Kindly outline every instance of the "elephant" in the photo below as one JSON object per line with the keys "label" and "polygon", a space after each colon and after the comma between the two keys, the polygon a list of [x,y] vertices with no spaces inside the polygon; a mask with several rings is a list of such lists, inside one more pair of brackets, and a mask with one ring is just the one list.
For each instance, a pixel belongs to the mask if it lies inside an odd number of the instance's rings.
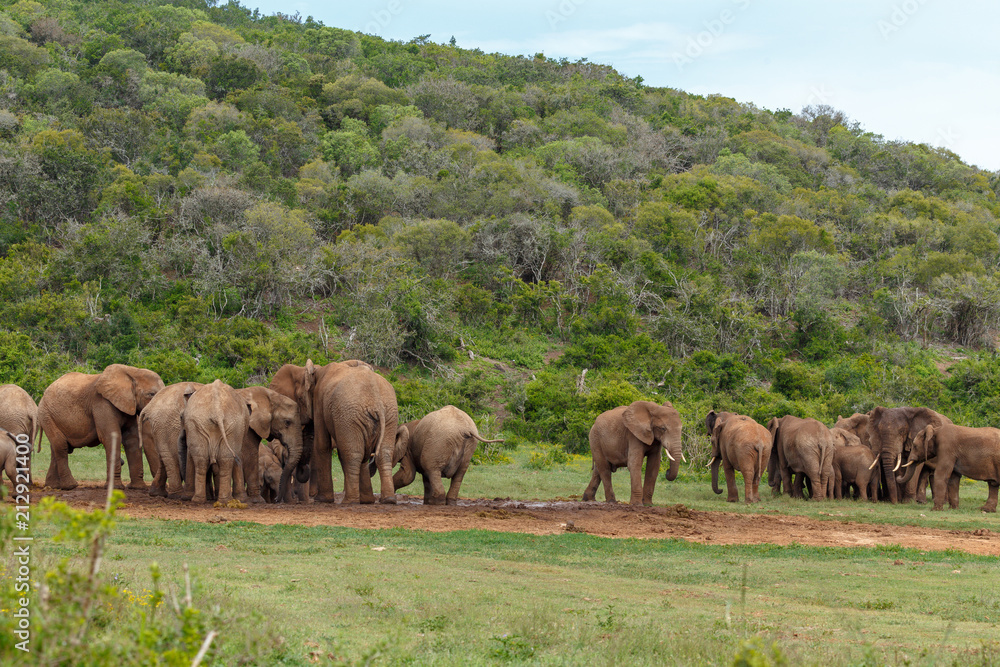
{"label": "elephant", "polygon": [[242,477],[240,454],[247,429],[251,427],[251,413],[246,401],[229,385],[217,380],[198,389],[190,396],[182,414],[182,422],[185,433],[187,472],[194,480],[193,502],[204,503],[208,499],[207,478],[212,471],[218,475],[217,493],[219,502],[224,504],[232,499],[235,475],[238,483]]}
{"label": "elephant", "polygon": [[914,439],[927,425],[934,425],[936,429],[945,424],[951,424],[951,420],[943,415],[924,407],[908,407],[886,408],[880,406],[873,409],[869,414],[868,434],[872,451],[880,461],[882,477],[889,502],[894,504],[899,501],[906,502],[915,497],[922,502],[926,501],[925,492],[917,493],[916,486],[920,479],[914,475],[909,477],[906,485],[900,486],[894,474],[901,467],[904,451],[908,450]]}
{"label": "elephant", "polygon": [[277,439],[267,444],[261,442],[258,446],[258,481],[264,501],[268,503],[273,503],[279,500],[280,479],[282,474],[285,455],[284,449]]}
{"label": "elephant", "polygon": [[[190,396],[204,384],[196,382],[182,382],[169,385],[156,394],[139,414],[138,425],[140,444],[150,463],[154,476],[149,495],[176,498],[181,496],[181,485],[184,480],[186,465],[179,453],[184,447],[184,434],[182,415]],[[154,459],[158,465],[153,465]]]}
{"label": "elephant", "polygon": [[705,420],[707,435],[711,438],[715,427],[719,422],[738,415],[728,412],[716,412],[715,410],[711,410],[706,416]]}
{"label": "elephant", "polygon": [[[833,462],[835,442],[829,428],[815,419],[804,419],[790,415],[780,418],[772,418],[767,427],[772,435],[773,444],[768,465],[768,481],[774,495],[780,495],[782,484],[793,498],[804,498],[802,488],[806,477],[809,481],[810,497],[818,501],[833,496]],[[793,485],[791,476],[799,472]]]}
{"label": "elephant", "polygon": [[[37,417],[37,406],[30,394],[16,384],[2,384],[0,388],[0,430],[5,430],[15,435],[22,435],[27,436],[29,445],[33,448],[36,439]],[[30,450],[27,457],[29,465],[21,467],[31,468],[31,454]]]}
{"label": "elephant", "polygon": [[[480,437],[475,421],[466,413],[453,405],[447,405],[414,422],[409,422],[399,428],[407,433],[396,440],[403,443],[405,448],[400,459],[400,468],[392,478],[395,490],[407,486],[413,482],[417,473],[422,475],[425,505],[456,505],[462,481],[479,442],[492,443],[503,442],[502,438],[490,440]],[[441,478],[451,478],[446,496]]]}
{"label": "elephant", "polygon": [[[10,485],[10,493],[8,497],[13,499],[16,494],[15,490],[18,484],[17,469],[24,467],[18,464],[17,446],[19,444],[17,440],[18,434],[23,438],[28,435],[20,432],[16,434],[0,428],[0,473],[6,472]],[[22,444],[22,452],[27,449],[29,457],[31,448],[29,441]],[[21,481],[26,482],[23,476]]]}
{"label": "elephant", "polygon": [[[294,475],[297,493],[302,502],[311,502],[311,497],[310,482],[311,478],[315,479],[314,468],[311,463],[314,450],[313,397],[316,379],[316,367],[310,358],[304,367],[285,363],[273,376],[268,388],[296,402],[299,413],[299,418],[302,429],[302,453]],[[286,501],[290,499],[290,495],[286,493]]]}
{"label": "elephant", "polygon": [[295,401],[277,392],[263,386],[250,386],[236,391],[250,409],[250,422],[242,442],[242,472],[247,488],[246,492],[240,487],[235,494],[242,500],[248,495],[250,502],[263,502],[257,469],[258,447],[262,439],[276,438],[286,453],[284,457],[277,502],[283,502],[288,494],[291,478],[303,454],[302,428],[297,405]]}
{"label": "elephant", "polygon": [[374,503],[369,465],[373,457],[380,477],[381,491],[379,503],[396,503],[393,480],[395,452],[405,451],[406,443],[398,441],[408,435],[405,429],[398,429],[398,411],[395,392],[390,383],[363,362],[332,363],[315,370],[314,407],[313,423],[314,433],[313,472],[317,489],[317,501],[334,502],[332,475],[332,450],[336,449],[344,475],[344,503]]}
{"label": "elephant", "polygon": [[[660,468],[661,455],[664,451],[671,462],[665,478],[672,482],[679,472],[680,459],[684,459],[682,451],[682,424],[679,414],[669,401],[661,405],[647,401],[636,401],[627,406],[616,407],[599,415],[589,433],[589,439],[593,462],[591,479],[583,494],[583,501],[594,501],[599,486],[603,483],[606,502],[616,503],[611,473],[624,466],[629,470],[631,487],[630,504],[651,506],[656,481]],[[644,457],[647,461],[644,480],[640,478]]]}
{"label": "elephant", "polygon": [[962,476],[988,482],[989,497],[980,510],[984,512],[996,513],[1000,483],[1000,429],[988,427],[978,428],[959,426],[949,423],[938,426],[929,423],[915,437],[905,466],[907,470],[898,483],[905,484],[913,477],[918,463],[923,462],[933,463],[935,470],[933,484],[934,511],[943,509],[946,497],[952,509],[957,509],[959,505],[959,483]]}
{"label": "elephant", "polygon": [[870,449],[862,444],[860,439],[853,432],[835,427],[830,430],[835,440],[833,467],[834,475],[834,497],[839,500],[853,489],[853,497],[857,499],[877,501],[879,475],[871,469],[871,463],[876,460]]}
{"label": "elephant", "polygon": [[120,450],[124,449],[129,468],[131,489],[144,489],[142,452],[138,438],[137,416],[165,385],[155,371],[113,363],[98,374],[68,373],[51,383],[45,391],[38,406],[38,425],[50,442],[51,458],[45,481],[45,486],[68,490],[78,485],[69,468],[68,455],[76,448],[105,445],[107,466],[113,472],[115,487],[122,488]]}
{"label": "elephant", "polygon": [[833,429],[841,429],[849,432],[858,438],[860,444],[871,449],[871,446],[868,433],[869,415],[866,413],[855,413],[848,417],[843,417],[839,415]]}
{"label": "elephant", "polygon": [[772,446],[772,436],[768,430],[748,416],[725,413],[718,415],[713,411],[708,414],[716,418],[706,419],[706,423],[714,424],[711,435],[712,457],[708,465],[712,470],[712,489],[717,494],[722,494],[718,484],[718,474],[720,463],[723,468],[728,489],[727,502],[739,502],[739,495],[734,474],[738,469],[743,477],[745,487],[744,496],[746,504],[760,502],[759,485],[764,470],[771,456]]}

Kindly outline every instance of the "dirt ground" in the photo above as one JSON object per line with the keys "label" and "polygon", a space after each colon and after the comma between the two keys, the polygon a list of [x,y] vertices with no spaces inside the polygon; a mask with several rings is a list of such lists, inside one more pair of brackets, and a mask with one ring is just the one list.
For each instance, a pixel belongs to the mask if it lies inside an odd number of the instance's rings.
{"label": "dirt ground", "polygon": [[[418,497],[402,496],[400,504],[342,506],[338,504],[315,503],[308,505],[252,505],[242,508],[224,508],[150,497],[141,491],[128,491],[124,514],[132,518],[185,519],[204,522],[249,521],[270,525],[283,524],[341,526],[359,528],[402,528],[441,531],[476,529],[537,534],[556,534],[569,531],[616,538],[676,538],[707,544],[799,544],[813,546],[873,546],[896,545],[923,550],[956,549],[979,555],[1000,555],[1000,533],[988,530],[964,531],[812,519],[807,517],[771,514],[741,514],[692,510],[682,505],[648,508],[567,501],[543,502],[514,501],[507,499],[462,499],[459,506],[423,506]],[[70,491],[46,491],[44,495],[54,495],[76,507],[100,506],[105,501],[105,488],[93,481]]]}

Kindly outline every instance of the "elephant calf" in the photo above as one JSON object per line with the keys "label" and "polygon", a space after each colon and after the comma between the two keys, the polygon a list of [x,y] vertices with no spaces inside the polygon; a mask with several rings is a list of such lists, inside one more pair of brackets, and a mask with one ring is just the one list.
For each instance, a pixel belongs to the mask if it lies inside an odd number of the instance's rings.
{"label": "elephant calf", "polygon": [[266,503],[274,503],[279,499],[280,482],[285,452],[279,441],[275,440],[271,444],[259,443],[258,454],[258,471],[261,494]]}
{"label": "elephant calf", "polygon": [[[422,474],[424,489],[424,504],[456,504],[461,484],[479,442],[491,443],[504,441],[500,439],[488,440],[481,437],[475,423],[469,415],[454,406],[448,405],[427,415],[418,422],[409,437],[397,438],[396,442],[406,442],[406,449],[402,455],[400,469],[393,475],[393,485],[396,490],[413,482],[417,473]],[[451,482],[446,495],[441,478],[450,478]],[[408,428],[404,425],[400,430]]]}
{"label": "elephant calf", "polygon": [[718,471],[721,463],[725,475],[728,493],[727,498],[728,502],[738,502],[739,496],[734,474],[738,469],[743,476],[745,488],[745,502],[749,504],[759,502],[759,484],[764,470],[771,456],[772,446],[772,437],[768,430],[748,416],[725,413],[718,414],[712,411],[706,419],[706,425],[711,427],[711,436],[712,458],[709,463],[712,470],[712,487],[715,494],[722,494],[718,484]]}
{"label": "elephant calf", "polygon": [[[16,450],[17,446],[16,435],[0,428],[0,473],[5,472],[10,483],[10,498],[13,498],[17,484],[17,475],[16,470],[18,467]],[[28,450],[30,456],[30,442]],[[0,475],[0,481],[2,481],[2,475]]]}
{"label": "elephant calf", "polygon": [[830,429],[836,441],[833,461],[834,483],[834,497],[840,499],[852,493],[855,499],[876,501],[879,479],[879,473],[873,469],[872,463],[877,460],[869,448],[861,444],[860,439],[852,432],[839,428]]}

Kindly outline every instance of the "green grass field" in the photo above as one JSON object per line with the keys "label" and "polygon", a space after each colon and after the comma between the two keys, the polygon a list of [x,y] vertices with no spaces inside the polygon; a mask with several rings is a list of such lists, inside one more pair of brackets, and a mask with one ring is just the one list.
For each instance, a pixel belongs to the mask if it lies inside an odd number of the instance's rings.
{"label": "green grass field", "polygon": [[[388,664],[729,664],[751,638],[776,644],[792,664],[1000,664],[1000,562],[956,551],[922,552],[898,548],[818,548],[798,546],[708,546],[676,540],[616,540],[581,534],[542,536],[474,531],[435,533],[398,529],[384,530],[121,519],[107,546],[102,575],[123,584],[139,598],[151,587],[149,562],[157,561],[171,590],[183,591],[183,564],[190,565],[198,603],[229,608],[239,618],[256,609],[267,621],[254,631],[284,643],[289,664],[309,664],[309,654],[321,662]],[[984,483],[966,483],[959,511],[930,512],[928,506],[873,504],[848,501],[813,503],[768,497],[757,507],[728,503],[711,491],[707,475],[687,471],[678,481],[657,483],[656,504],[681,503],[700,510],[777,513],[956,529],[998,528],[997,518],[977,512],[986,494]],[[532,451],[517,450],[511,464],[475,466],[466,476],[462,497],[549,499],[578,497],[589,478],[589,460],[580,458],[539,470],[528,467]],[[103,450],[91,449],[73,453],[70,465],[81,480],[103,477]],[[43,542],[47,558],[86,558],[85,550]],[[43,479],[48,455],[43,451],[34,460],[35,475]],[[614,477],[619,496],[627,495],[628,478],[622,470]]]}

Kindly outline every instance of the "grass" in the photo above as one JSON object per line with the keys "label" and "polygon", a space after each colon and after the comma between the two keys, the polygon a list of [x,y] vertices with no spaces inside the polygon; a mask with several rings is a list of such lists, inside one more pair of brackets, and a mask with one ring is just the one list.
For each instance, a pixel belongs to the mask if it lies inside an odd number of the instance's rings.
{"label": "grass", "polygon": [[[1000,616],[1000,562],[955,551],[927,552],[898,548],[823,548],[767,545],[713,546],[674,540],[607,539],[584,534],[542,536],[474,531],[434,533],[401,529],[382,530],[154,520],[121,520],[108,542],[102,575],[138,592],[150,587],[149,564],[154,558],[175,590],[183,590],[183,564],[189,564],[203,604],[264,611],[288,645],[289,664],[311,664],[309,654],[323,662],[402,664],[725,664],[752,638],[776,643],[792,664],[999,664],[998,624]],[[966,483],[959,511],[930,512],[928,506],[873,504],[848,501],[813,503],[768,496],[756,507],[728,503],[712,492],[707,474],[686,469],[676,482],[657,482],[656,504],[681,503],[700,510],[796,514],[827,520],[851,520],[955,529],[996,528],[1000,521],[977,512],[987,493],[984,482]],[[474,466],[466,476],[462,497],[508,497],[527,500],[578,497],[590,476],[590,460],[581,456],[537,470],[528,465],[537,449],[523,447],[510,452],[511,464]],[[104,451],[96,448],[74,452],[70,464],[79,479],[103,479]],[[86,553],[41,539],[43,558],[85,558]],[[628,496],[628,474],[621,470],[613,476],[619,498]],[[49,454],[44,450],[34,461],[36,475],[43,478]],[[419,494],[419,484],[405,490]]]}
{"label": "grass", "polygon": [[[502,662],[552,664],[717,664],[729,661],[743,640],[756,636],[777,642],[795,665],[816,660],[861,664],[869,656],[882,663],[938,664],[942,661],[983,664],[999,661],[998,645],[981,641],[997,635],[1000,607],[997,559],[956,553],[924,553],[898,548],[832,548],[698,545],[676,540],[615,540],[580,534],[538,536],[471,531],[443,533],[227,523],[216,525],[179,521],[123,520],[107,544],[104,573],[136,591],[149,586],[148,561],[154,557],[175,588],[182,587],[182,563],[190,563],[199,600],[262,610],[278,625],[293,654],[315,649],[353,663],[377,653],[382,664],[493,664]],[[46,545],[51,557],[85,555]]]}

